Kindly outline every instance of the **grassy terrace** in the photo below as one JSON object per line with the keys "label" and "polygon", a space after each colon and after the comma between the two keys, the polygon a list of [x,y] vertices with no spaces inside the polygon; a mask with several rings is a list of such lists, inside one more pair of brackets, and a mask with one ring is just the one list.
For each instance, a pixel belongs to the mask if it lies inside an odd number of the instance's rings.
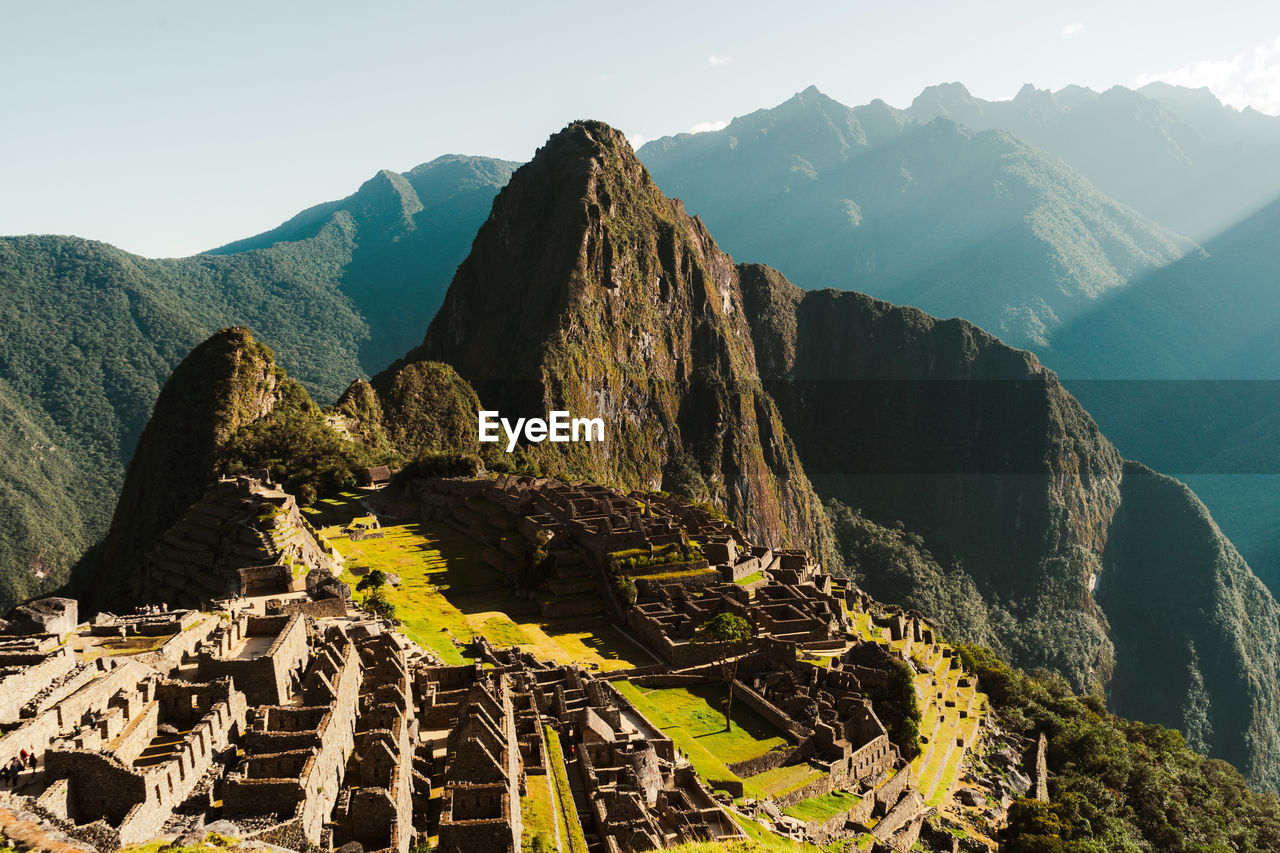
{"label": "grassy terrace", "polygon": [[[754,853],[823,853],[823,849],[812,844],[794,841],[777,835],[764,828],[761,824],[749,818],[735,813],[732,817],[750,840],[737,849]],[[706,847],[707,852],[715,851],[716,847]],[[694,851],[699,848],[689,848]]]}
{"label": "grassy terrace", "polygon": [[528,775],[527,780],[527,793],[520,798],[521,815],[523,823],[522,844],[522,853],[532,853],[537,850],[556,850],[557,816],[552,788],[552,777],[548,775]]}
{"label": "grassy terrace", "polygon": [[727,765],[757,757],[776,749],[786,749],[789,743],[782,732],[741,702],[734,705],[732,730],[725,732],[722,706],[728,693],[722,685],[702,685],[668,688],[642,688],[627,682],[616,682],[615,686],[652,722],[671,738],[676,746],[687,754],[697,773],[705,780],[739,780],[744,784],[744,796],[755,797],[790,792],[822,775],[806,764],[780,768],[743,779],[730,771]]}
{"label": "grassy terrace", "polygon": [[562,845],[561,849],[567,853],[587,853],[588,849],[583,830],[576,809],[567,773],[567,769],[558,733],[549,726],[543,726],[548,755],[548,769],[552,786],[557,821]]}
{"label": "grassy terrace", "polygon": [[[958,683],[963,674],[942,651],[950,647],[939,642],[937,650],[917,645],[909,654],[918,671],[915,681],[922,714],[920,730],[929,739],[911,765],[919,789],[930,806],[944,808],[954,786],[968,749],[955,745],[959,737],[969,744],[974,743],[982,719],[988,706],[986,697],[973,686],[963,687]],[[886,630],[872,624],[870,614],[847,611],[853,622],[855,634],[902,654],[906,644],[902,641],[889,641]],[[969,703],[973,704],[968,718],[960,718],[956,709]],[[947,701],[954,702],[956,707],[946,708]]]}
{"label": "grassy terrace", "polygon": [[507,589],[503,576],[481,559],[484,546],[447,524],[381,518],[383,538],[352,541],[340,531],[352,518],[368,514],[355,493],[346,493],[320,502],[308,511],[312,522],[346,560],[348,569],[341,578],[354,588],[360,579],[349,570],[352,565],[399,575],[401,584],[385,590],[387,599],[395,605],[404,633],[452,665],[467,661],[465,646],[476,633],[501,646],[517,645],[547,660],[597,665],[601,671],[650,664],[653,659],[607,621],[593,618],[542,619],[538,602],[517,597]]}
{"label": "grassy terrace", "polygon": [[837,790],[821,796],[807,799],[785,809],[784,813],[790,816],[807,822],[814,821],[825,821],[845,812],[860,802],[862,798],[856,795],[845,791]]}

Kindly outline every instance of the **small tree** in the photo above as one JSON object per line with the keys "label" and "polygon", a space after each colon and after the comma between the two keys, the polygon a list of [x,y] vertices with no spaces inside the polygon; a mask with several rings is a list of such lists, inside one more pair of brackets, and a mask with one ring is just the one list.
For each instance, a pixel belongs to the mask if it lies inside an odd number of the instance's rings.
{"label": "small tree", "polygon": [[753,626],[747,619],[733,613],[725,612],[717,615],[704,624],[699,630],[698,642],[715,644],[724,681],[729,692],[725,708],[725,731],[731,731],[731,711],[733,696],[733,684],[735,680],[740,657],[744,650],[744,644],[753,634]]}
{"label": "small tree", "polygon": [[358,581],[357,586],[357,591],[373,590],[376,591],[386,584],[388,579],[386,573],[379,569],[373,569]]}
{"label": "small tree", "polygon": [[378,616],[388,620],[395,620],[396,606],[385,597],[381,587],[370,592],[364,599],[364,605],[365,609]]}
{"label": "small tree", "polygon": [[635,583],[629,576],[620,573],[613,576],[612,581],[613,590],[623,605],[629,607],[635,604],[638,597],[638,590]]}

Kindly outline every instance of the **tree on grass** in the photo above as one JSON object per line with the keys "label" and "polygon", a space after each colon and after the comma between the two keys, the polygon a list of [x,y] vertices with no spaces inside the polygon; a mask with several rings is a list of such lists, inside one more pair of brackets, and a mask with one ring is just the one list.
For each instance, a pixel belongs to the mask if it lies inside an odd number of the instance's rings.
{"label": "tree on grass", "polygon": [[387,583],[388,578],[385,572],[379,569],[374,569],[359,580],[356,587],[357,591],[378,590]]}
{"label": "tree on grass", "polygon": [[734,613],[724,612],[713,617],[699,629],[695,642],[715,644],[724,681],[729,692],[725,708],[725,731],[731,731],[731,712],[733,696],[733,687],[741,654],[745,651],[745,642],[753,636],[753,626],[748,620]]}
{"label": "tree on grass", "polygon": [[395,620],[396,606],[386,598],[381,587],[377,587],[364,598],[364,608],[374,614],[388,620]]}

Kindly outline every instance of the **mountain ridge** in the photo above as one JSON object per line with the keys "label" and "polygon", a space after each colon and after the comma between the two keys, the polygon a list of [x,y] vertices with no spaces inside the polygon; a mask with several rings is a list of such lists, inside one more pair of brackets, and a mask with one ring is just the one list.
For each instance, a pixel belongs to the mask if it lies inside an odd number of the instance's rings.
{"label": "mountain ridge", "polygon": [[[973,131],[942,117],[924,124],[886,105],[850,109],[811,89],[777,107],[749,114],[717,132],[649,142],[638,152],[662,188],[681,199],[717,233],[728,250],[770,264],[808,288],[838,286],[917,306],[939,316],[962,316],[1018,345],[1048,342],[1054,330],[1083,312],[1104,292],[1123,285],[1129,278],[1181,256],[1192,245],[1110,200],[1059,160],[1001,131]],[[858,117],[875,118],[881,130],[869,138]],[[766,221],[750,213],[767,206],[772,214]]]}

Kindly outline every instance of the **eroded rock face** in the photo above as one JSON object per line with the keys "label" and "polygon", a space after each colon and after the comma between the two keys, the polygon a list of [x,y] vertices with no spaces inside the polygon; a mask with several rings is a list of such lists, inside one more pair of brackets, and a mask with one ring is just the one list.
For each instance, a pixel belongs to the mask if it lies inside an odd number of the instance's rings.
{"label": "eroded rock face", "polygon": [[139,565],[159,536],[177,521],[183,511],[198,500],[217,475],[216,466],[220,446],[242,426],[269,414],[281,397],[285,374],[275,364],[273,351],[255,340],[246,328],[223,329],[194,349],[179,365],[164,386],[132,460],[108,535],[100,546],[83,559],[73,581],[89,611],[119,600],[135,600]]}
{"label": "eroded rock face", "polygon": [[[743,267],[741,277],[761,372],[818,493],[841,500],[885,525],[900,520],[943,560],[959,566],[975,582],[992,633],[1017,665],[1056,669],[1080,688],[1105,688],[1118,714],[1182,729],[1198,749],[1238,764],[1256,784],[1274,788],[1280,778],[1275,719],[1280,708],[1280,609],[1186,486],[1122,459],[1085,411],[1032,354],[1014,349],[962,320],[942,321],[853,292],[801,291],[768,267]],[[868,592],[890,601],[919,590],[887,589],[873,567],[864,567]]]}
{"label": "eroded rock face", "polygon": [[579,122],[554,135],[499,196],[423,342],[405,362],[432,360],[451,364],[476,390],[485,407],[513,417],[545,417],[551,410],[567,410],[575,416],[603,418],[608,428],[605,443],[530,444],[525,450],[549,472],[633,487],[660,488],[682,457],[751,536],[782,545],[807,545],[823,552],[828,537],[825,519],[772,402],[760,384],[735,263],[719,249],[702,224],[657,189],[621,134],[601,123]]}

